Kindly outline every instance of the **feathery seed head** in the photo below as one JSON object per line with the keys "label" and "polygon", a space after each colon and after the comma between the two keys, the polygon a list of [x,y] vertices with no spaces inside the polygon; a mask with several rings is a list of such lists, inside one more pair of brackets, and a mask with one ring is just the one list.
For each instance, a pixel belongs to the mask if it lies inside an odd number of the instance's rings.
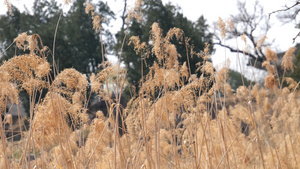
{"label": "feathery seed head", "polygon": [[152,28],[150,32],[151,36],[150,40],[154,41],[153,42],[152,54],[153,52],[157,58],[159,62],[160,63],[161,63],[163,59],[162,46],[162,31],[157,22],[154,22],[151,27]]}
{"label": "feathery seed head", "polygon": [[278,57],[276,52],[272,50],[268,47],[266,47],[265,52],[266,57],[267,61],[278,61]]}
{"label": "feathery seed head", "polygon": [[129,10],[126,20],[126,23],[129,23],[132,19],[136,19],[138,22],[141,21],[142,21],[142,17],[143,17],[141,8],[142,2],[142,0],[136,0],[135,3],[135,5],[133,9]]}
{"label": "feathery seed head", "polygon": [[263,45],[267,37],[265,34],[263,37],[256,42],[256,49],[260,50],[262,45]]}
{"label": "feathery seed head", "polygon": [[97,15],[93,17],[93,28],[96,32],[97,31],[101,32],[101,24],[104,20],[104,18],[99,16],[100,15]]}
{"label": "feathery seed head", "polygon": [[139,37],[137,36],[134,36],[130,37],[128,45],[132,44],[134,45],[134,49],[136,53],[137,54],[143,51],[146,47],[147,46],[145,42],[142,42],[141,44]]}
{"label": "feathery seed head", "polygon": [[244,34],[240,36],[242,40],[246,45],[247,42],[246,35]]}
{"label": "feathery seed head", "polygon": [[53,90],[58,93],[65,94],[71,98],[73,97],[71,96],[77,92],[82,93],[80,94],[85,95],[86,89],[87,91],[88,82],[86,78],[86,77],[76,70],[72,68],[68,69],[66,69],[61,72],[55,79],[52,85]]}
{"label": "feathery seed head", "polygon": [[204,62],[206,63],[202,66],[201,71],[206,74],[211,75],[215,74],[214,73],[214,68],[211,62]]}
{"label": "feathery seed head", "polygon": [[174,35],[175,35],[177,41],[182,41],[183,39],[183,32],[184,34],[183,30],[182,30],[178,28],[174,27],[175,28],[171,28],[168,32],[165,38],[166,38],[167,41],[171,41]]}
{"label": "feathery seed head", "polygon": [[266,67],[267,70],[269,74],[276,74],[276,67],[275,66],[270,64],[270,61],[265,61],[262,63],[262,67]]}
{"label": "feathery seed head", "polygon": [[292,47],[288,49],[283,57],[282,61],[281,66],[285,71],[289,70],[293,71],[295,66],[294,67],[293,60],[295,58],[295,54],[294,54],[296,50],[296,47]]}
{"label": "feathery seed head", "polygon": [[9,2],[9,0],[5,0],[4,3],[7,7],[11,16],[13,16],[13,14],[11,6]]}
{"label": "feathery seed head", "polygon": [[265,82],[264,83],[265,87],[267,87],[273,90],[277,88],[277,85],[274,75],[270,74],[266,77],[265,78]]}
{"label": "feathery seed head", "polygon": [[5,124],[7,124],[11,127],[13,122],[12,115],[10,114],[6,114],[4,120],[5,118]]}
{"label": "feathery seed head", "polygon": [[19,34],[17,38],[14,39],[14,43],[15,42],[17,47],[20,49],[25,51],[26,50],[25,43],[26,39],[27,41],[27,34],[28,33],[24,32],[20,34]]}
{"label": "feathery seed head", "polygon": [[91,11],[92,15],[92,17],[94,13],[93,13],[95,9],[95,8],[90,2],[86,5],[85,12],[87,14],[89,14]]}
{"label": "feathery seed head", "polygon": [[295,89],[297,86],[297,82],[293,79],[289,77],[285,77],[285,81],[290,85],[287,87],[291,90],[295,90]]}
{"label": "feathery seed head", "polygon": [[71,0],[66,0],[63,2],[67,5],[71,3],[73,1]]}
{"label": "feathery seed head", "polygon": [[218,24],[218,28],[219,28],[221,32],[221,36],[223,39],[226,35],[226,24],[223,20],[223,19],[219,17]]}

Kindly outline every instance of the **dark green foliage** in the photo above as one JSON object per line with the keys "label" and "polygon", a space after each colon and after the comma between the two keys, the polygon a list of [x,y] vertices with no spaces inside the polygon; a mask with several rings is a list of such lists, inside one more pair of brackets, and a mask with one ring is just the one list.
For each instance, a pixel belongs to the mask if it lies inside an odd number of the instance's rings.
{"label": "dark green foliage", "polygon": [[[229,74],[228,72],[229,77],[229,81],[228,81],[232,89],[235,90],[240,86],[244,86],[248,87],[250,85],[251,81],[246,78],[238,72],[237,72],[233,70],[229,70]],[[244,84],[243,82],[244,80]]]}
{"label": "dark green foliage", "polygon": [[299,82],[300,80],[300,44],[298,44],[294,47],[296,47],[295,56],[295,58],[293,62],[295,66],[294,72],[288,72],[288,76],[292,77],[296,82]]}
{"label": "dark green foliage", "polygon": [[[98,66],[102,61],[102,55],[100,47],[100,40],[99,33],[97,33],[91,28],[93,28],[91,16],[85,13],[85,8],[84,4],[85,0],[77,0],[73,3],[69,12],[61,15],[61,7],[53,0],[49,1],[45,0],[35,0],[32,14],[27,11],[22,13],[13,6],[13,16],[7,15],[0,16],[0,45],[1,51],[14,41],[13,39],[23,32],[27,32],[29,34],[38,34],[42,39],[44,45],[49,47],[49,52],[47,52],[47,56],[50,63],[52,63],[52,57],[54,37],[57,24],[59,22],[55,44],[55,52],[54,50],[55,61],[59,70],[72,67],[83,73],[88,73],[95,72]],[[103,25],[108,25],[111,18],[114,18],[114,14],[104,2],[100,1],[96,6],[95,12],[100,13],[101,10],[101,17],[105,17],[105,21]],[[18,55],[24,51],[17,50],[13,47],[6,51],[1,59],[6,60],[14,56],[16,50]],[[111,35],[107,29],[103,29],[102,32],[107,39],[113,39]],[[110,41],[104,45],[110,47],[114,41]],[[60,14],[62,19],[59,20]]]}
{"label": "dark green foliage", "polygon": [[[132,36],[139,36],[141,42],[146,42],[149,46],[149,38],[151,26],[154,22],[157,22],[163,31],[163,35],[164,37],[170,28],[176,27],[182,29],[184,32],[184,38],[191,38],[189,44],[193,44],[195,52],[199,52],[203,50],[205,46],[205,42],[211,43],[212,35],[206,31],[209,29],[203,16],[200,16],[198,20],[194,23],[186,18],[181,12],[180,14],[180,8],[170,4],[163,5],[162,0],[145,0],[142,7],[143,18],[143,22],[138,22],[134,20],[128,29],[128,33],[127,38],[124,45],[122,55],[122,60],[127,68],[128,74],[128,81],[138,89],[140,80],[142,76],[142,70],[144,76],[147,74],[155,59],[155,57],[151,56],[145,59],[145,61],[141,61],[141,56],[136,54],[133,49],[133,45],[128,46],[128,39]],[[179,59],[179,63],[182,64],[187,61],[187,54],[190,61],[190,68],[192,74],[196,72],[196,63],[202,62],[202,59],[197,57],[190,58],[191,54],[188,46],[188,50],[186,50],[186,45],[184,39],[180,45],[176,39],[173,39],[171,42],[176,45],[177,51],[181,56]],[[117,34],[118,44],[116,49],[118,56],[119,54],[124,35],[124,30],[122,30]]]}
{"label": "dark green foliage", "polygon": [[[82,73],[87,73],[96,72],[99,64],[102,62],[102,54],[100,46],[100,35],[93,30],[92,20],[91,16],[85,13],[85,8],[84,4],[85,0],[76,0],[71,7],[70,12],[61,14],[62,10],[55,0],[48,1],[46,0],[35,0],[33,7],[32,12],[21,12],[13,6],[12,8],[14,16],[8,14],[0,16],[0,50],[1,52],[10,45],[19,34],[25,32],[29,35],[33,34],[37,34],[41,37],[43,45],[49,48],[46,53],[46,57],[51,64],[53,63],[52,57],[54,37],[55,32],[60,15],[62,15],[58,25],[57,34],[55,42],[55,51],[54,53],[56,65],[59,71],[64,69],[73,67]],[[103,25],[108,25],[110,20],[114,17],[114,13],[109,8],[106,4],[101,1],[96,5],[96,12],[101,13],[100,17],[104,17]],[[16,49],[15,44],[6,51],[1,59],[2,62],[11,58],[16,55],[18,55],[29,52]],[[29,112],[29,104],[28,95],[24,92],[22,92],[21,99],[27,113]],[[103,29],[102,32],[106,39],[113,39],[108,29]],[[114,44],[112,41],[108,41],[105,46],[109,47]],[[42,91],[42,99],[45,95],[46,91]]]}
{"label": "dark green foliage", "polygon": [[[98,66],[102,61],[102,56],[100,44],[100,38],[99,33],[96,33],[93,29],[91,16],[85,13],[85,7],[83,4],[86,0],[77,0],[73,5],[66,18],[66,26],[65,30],[66,30],[65,34],[68,38],[68,46],[72,47],[69,54],[68,53],[69,57],[62,61],[64,63],[68,62],[68,67],[72,67],[72,65],[79,71],[84,73],[95,72]],[[114,13],[110,10],[108,6],[102,2],[99,2],[97,10],[101,10],[102,17],[105,17],[106,23],[104,24],[109,24],[109,19],[114,16]],[[106,36],[111,39],[111,35],[108,30],[102,30]],[[109,46],[113,44],[107,44],[104,46]]]}
{"label": "dark green foliage", "polygon": [[[21,13],[16,7],[12,6],[13,16],[10,15],[8,11],[6,15],[4,15],[0,16],[0,46],[1,52],[10,45],[13,41],[18,35],[18,34],[22,32],[26,32],[31,29],[30,28],[31,23],[30,22],[30,15],[26,12]],[[16,51],[15,52],[15,48],[12,47],[4,53],[6,54],[0,59],[5,60],[14,56]]]}

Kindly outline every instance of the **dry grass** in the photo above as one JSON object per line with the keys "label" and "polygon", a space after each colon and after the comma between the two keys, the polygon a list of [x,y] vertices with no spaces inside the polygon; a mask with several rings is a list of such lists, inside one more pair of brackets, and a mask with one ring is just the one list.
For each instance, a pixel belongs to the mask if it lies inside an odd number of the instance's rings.
{"label": "dry grass", "polygon": [[[207,61],[209,56],[208,45],[203,53],[192,53],[197,57],[202,57],[204,62],[198,65],[198,71],[203,74],[199,77],[190,73],[187,62],[180,66],[177,58],[191,56],[179,56],[174,45],[169,41],[174,35],[178,41],[184,40],[182,30],[175,28],[170,30],[166,37],[162,36],[161,29],[158,24],[153,23],[151,33],[152,46],[147,46],[136,37],[131,37],[131,43],[137,53],[142,52],[142,56],[146,54],[156,56],[157,60],[150,69],[149,74],[141,79],[140,91],[129,102],[126,109],[121,112],[120,101],[120,94],[112,101],[108,85],[113,84],[113,90],[117,93],[122,92],[126,79],[126,71],[119,66],[114,67],[108,63],[102,63],[102,71],[90,77],[92,85],[90,89],[104,99],[107,105],[108,117],[104,116],[102,112],[98,111],[95,118],[90,121],[86,108],[88,100],[87,91],[89,86],[87,78],[79,72],[73,69],[67,69],[60,72],[51,84],[51,68],[44,55],[44,46],[40,50],[37,40],[38,36],[23,33],[14,40],[20,50],[27,50],[31,53],[13,57],[0,66],[0,82],[1,90],[0,108],[5,120],[0,120],[1,139],[0,146],[0,168],[111,168],[140,168],[144,169],[159,168],[298,168],[300,164],[299,160],[300,154],[300,106],[300,93],[295,89],[299,86],[292,78],[283,78],[290,85],[284,88],[278,77],[276,69],[271,61],[277,61],[277,56],[271,49],[267,48],[266,55],[268,59],[264,64],[270,73],[265,79],[265,87],[256,85],[248,87],[240,86],[234,94],[227,82],[228,76],[226,67],[217,72],[213,68],[211,63]],[[30,106],[29,128],[24,130],[24,122],[19,114],[17,129],[21,136],[21,140],[17,142],[10,138],[6,137],[5,124],[12,128],[11,112],[6,111],[7,102],[20,103],[19,93],[24,90],[29,94]],[[291,47],[285,55],[282,64],[284,70],[293,70],[291,59],[294,55],[295,49]],[[93,7],[89,4],[87,8],[87,13],[91,12],[95,30],[101,32],[99,25],[101,21],[93,11]],[[119,115],[125,120],[126,131],[123,135],[119,135]],[[226,24],[220,19],[222,35],[226,35]],[[44,88],[49,91],[41,101],[39,94]],[[132,17],[137,17],[140,3],[136,3],[137,13],[131,12]]]}

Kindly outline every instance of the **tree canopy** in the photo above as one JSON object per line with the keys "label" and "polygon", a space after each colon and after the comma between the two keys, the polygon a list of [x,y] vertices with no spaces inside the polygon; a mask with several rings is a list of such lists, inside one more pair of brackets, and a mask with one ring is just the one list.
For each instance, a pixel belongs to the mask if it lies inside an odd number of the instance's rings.
{"label": "tree canopy", "polygon": [[[212,34],[208,33],[208,26],[204,17],[199,15],[199,19],[195,22],[189,20],[180,12],[180,8],[169,3],[164,5],[161,0],[145,0],[142,5],[143,21],[139,22],[135,19],[133,19],[132,23],[129,25],[127,39],[125,39],[125,44],[122,51],[122,58],[121,58],[125,65],[128,72],[128,81],[138,89],[139,81],[143,75],[147,74],[151,65],[154,61],[156,57],[150,57],[146,58],[142,56],[136,54],[133,46],[127,45],[129,41],[129,37],[134,36],[138,36],[141,42],[145,42],[147,45],[151,45],[151,41],[149,38],[151,26],[154,22],[158,22],[159,26],[163,31],[163,36],[166,36],[166,33],[172,28],[176,27],[182,29],[184,32],[184,38],[183,42],[179,42],[172,38],[172,43],[176,45],[177,52],[182,56],[179,59],[179,63],[182,64],[187,61],[188,56],[189,58],[189,66],[192,74],[196,72],[196,63],[201,62],[203,59],[196,57],[191,57],[191,51],[186,47],[187,43],[186,42],[187,38],[190,38],[189,44],[194,44],[194,50],[198,52],[202,51],[205,47],[205,42],[212,43]],[[116,48],[117,54],[121,54],[119,53],[125,32],[126,28],[117,33],[118,44]]]}
{"label": "tree canopy", "polygon": [[[99,34],[93,30],[92,20],[89,15],[85,13],[85,8],[84,4],[85,0],[77,0],[73,3],[69,12],[67,13],[62,13],[61,7],[57,4],[55,0],[48,1],[46,0],[35,0],[33,9],[31,14],[29,11],[21,12],[16,8],[12,6],[13,14],[12,16],[8,14],[0,17],[0,41],[1,45],[0,45],[2,52],[10,44],[12,43],[14,38],[19,34],[26,31],[29,34],[38,34],[41,38],[43,42],[43,45],[48,46],[49,50],[48,55],[48,59],[52,64],[52,52],[54,52],[55,60],[57,66],[59,70],[72,67],[83,73],[88,73],[95,72],[98,66],[102,61],[102,54],[100,48],[100,41]],[[105,20],[104,24],[108,25],[111,18],[114,18],[114,14],[105,2],[100,1],[96,6],[95,12],[101,13]],[[15,52],[14,48],[11,48],[5,52],[1,60],[6,60],[14,56]],[[108,37],[107,39],[113,37],[107,29],[103,29],[104,35]],[[108,47],[113,44],[111,42],[104,45]],[[54,37],[55,39],[55,51],[53,47]],[[16,50],[17,53],[24,52]],[[58,26],[57,33],[56,31],[57,25]]]}

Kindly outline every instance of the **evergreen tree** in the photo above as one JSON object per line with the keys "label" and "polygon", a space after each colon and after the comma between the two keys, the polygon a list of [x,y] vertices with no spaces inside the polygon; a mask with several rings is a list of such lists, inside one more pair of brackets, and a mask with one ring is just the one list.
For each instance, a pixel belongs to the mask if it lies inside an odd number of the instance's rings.
{"label": "evergreen tree", "polygon": [[[122,59],[127,69],[128,76],[128,81],[137,88],[138,88],[140,80],[142,76],[141,71],[145,75],[147,74],[151,65],[154,61],[155,57],[146,58],[145,62],[141,62],[141,56],[136,54],[132,46],[128,46],[128,39],[132,36],[139,36],[140,40],[147,43],[149,45],[149,34],[151,26],[156,21],[163,30],[163,35],[164,37],[170,28],[176,27],[182,29],[184,32],[185,37],[191,38],[191,41],[189,43],[194,45],[194,49],[197,53],[203,50],[205,46],[205,42],[212,43],[212,35],[208,31],[208,26],[203,16],[200,16],[198,20],[194,23],[189,20],[180,13],[180,8],[175,6],[170,3],[164,5],[161,0],[145,0],[142,6],[143,22],[139,22],[134,19],[132,23],[128,29],[128,34],[123,48]],[[187,52],[189,57],[191,56],[190,52],[191,51],[186,51],[185,42],[183,44],[179,44],[175,39],[171,42],[176,45],[177,51],[182,57],[178,58],[180,65],[187,61]],[[189,59],[190,65],[189,65],[192,74],[196,72],[196,63],[201,62],[202,58],[194,57]],[[117,35],[118,43],[115,51],[120,51],[122,40],[124,36],[124,30],[121,30]],[[143,71],[142,69],[142,63],[143,65]]]}
{"label": "evergreen tree", "polygon": [[240,73],[236,71],[232,70],[229,70],[228,75],[229,77],[228,82],[233,90],[236,91],[237,88],[241,86],[245,86],[248,87],[251,83],[251,81],[249,80]]}
{"label": "evergreen tree", "polygon": [[[68,44],[72,49],[68,52],[68,57],[64,57],[64,60],[60,60],[65,64],[66,67],[74,67],[79,71],[84,73],[95,72],[98,66],[102,61],[102,55],[100,44],[100,40],[99,33],[97,33],[91,28],[93,28],[91,16],[85,13],[85,8],[84,4],[85,0],[78,0],[74,2],[74,3],[66,18],[66,30],[65,34],[68,38]],[[114,17],[114,14],[104,2],[99,2],[96,8],[96,12],[100,13],[106,22],[103,22],[108,25],[109,23],[109,19]],[[104,35],[107,35],[106,39],[112,39],[108,30],[103,29]],[[109,46],[113,44],[105,44],[105,46]]]}
{"label": "evergreen tree", "polygon": [[[22,13],[14,6],[12,6],[12,9],[13,15],[10,15],[8,11],[6,15],[1,15],[0,18],[0,48],[2,53],[13,41],[18,35],[20,33],[25,32],[30,30],[30,24],[31,26],[30,19],[30,15],[26,12],[22,12]],[[12,57],[16,54],[19,54],[14,52],[18,52],[20,51],[15,51],[15,46],[13,46],[6,51],[5,51],[3,56],[1,56],[0,60],[6,60]]]}
{"label": "evergreen tree", "polygon": [[[293,72],[290,71],[286,73],[288,73],[288,76],[292,77],[296,82],[299,82],[300,80],[300,45],[299,43],[294,47],[296,47],[295,56],[295,60],[294,58],[293,62],[295,66],[295,68]],[[280,54],[283,55],[284,55],[284,53]]]}
{"label": "evergreen tree", "polygon": [[[95,72],[98,66],[102,61],[99,33],[96,33],[92,28],[92,20],[90,16],[85,13],[85,5],[84,7],[85,0],[76,0],[72,5],[70,11],[62,15],[59,23],[55,39],[55,61],[59,70],[72,67],[83,73],[88,73]],[[48,60],[52,64],[52,57],[54,37],[58,21],[62,10],[55,0],[48,1],[46,0],[35,0],[32,15],[28,12],[21,12],[17,9],[13,7],[13,16],[8,15],[0,16],[0,47],[2,51],[8,46],[19,33],[26,32],[29,34],[38,34],[42,39],[43,45],[48,46],[51,51],[47,53]],[[108,25],[111,18],[113,18],[114,14],[107,5],[101,1],[96,6],[96,12],[100,13],[105,20],[104,24]],[[4,55],[1,59],[6,60],[14,56],[15,51],[12,46]],[[104,35],[109,43],[105,44],[106,47],[112,45],[110,30],[103,29]],[[24,51],[18,51],[17,49],[18,54]]]}

